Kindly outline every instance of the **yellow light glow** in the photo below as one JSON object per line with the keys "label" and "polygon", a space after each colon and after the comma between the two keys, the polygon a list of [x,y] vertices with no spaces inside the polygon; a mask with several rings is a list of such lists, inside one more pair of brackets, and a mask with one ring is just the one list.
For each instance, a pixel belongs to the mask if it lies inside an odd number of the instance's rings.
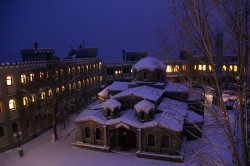
{"label": "yellow light glow", "polygon": [[226,66],[224,65],[223,64],[222,71],[226,71]]}
{"label": "yellow light glow", "polygon": [[16,100],[12,99],[10,100],[9,101],[9,108],[11,111],[15,109],[15,101]]}
{"label": "yellow light glow", "polygon": [[11,76],[7,76],[6,78],[6,82],[8,86],[11,86],[12,84],[12,77]]}
{"label": "yellow light glow", "polygon": [[173,69],[171,65],[167,65],[166,72],[173,72]]}
{"label": "yellow light glow", "polygon": [[25,95],[25,97],[23,97],[23,104],[24,106],[28,106],[28,99]]}

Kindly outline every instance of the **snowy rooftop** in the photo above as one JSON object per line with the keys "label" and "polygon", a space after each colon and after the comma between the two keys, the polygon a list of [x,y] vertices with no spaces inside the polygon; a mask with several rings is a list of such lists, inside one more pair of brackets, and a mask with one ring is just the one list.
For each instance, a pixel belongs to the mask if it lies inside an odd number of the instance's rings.
{"label": "snowy rooftop", "polygon": [[155,108],[155,105],[152,103],[146,100],[141,100],[143,101],[138,102],[134,107],[137,112],[141,110],[143,110],[147,112],[151,111],[150,110]]}
{"label": "snowy rooftop", "polygon": [[134,65],[131,67],[136,69],[139,70],[144,69],[148,69],[152,71],[156,69],[163,69],[165,72],[165,64],[160,60],[153,57],[148,57],[144,58],[140,60]]}
{"label": "snowy rooftop", "polygon": [[169,81],[166,86],[165,89],[165,91],[170,92],[188,92],[189,91],[187,87],[188,86],[183,85],[185,84],[179,83],[174,83],[170,81]]}
{"label": "snowy rooftop", "polygon": [[109,99],[102,104],[102,105],[104,109],[107,108],[111,108],[109,109],[113,110],[117,107],[120,107],[121,105],[121,103],[114,99]]}
{"label": "snowy rooftop", "polygon": [[159,98],[160,97],[161,97],[164,92],[165,91],[157,88],[155,88],[148,86],[144,85],[142,86],[141,86],[133,88],[128,89],[121,92],[113,96],[112,98],[114,98],[114,99],[126,96],[132,95],[146,99],[153,101],[157,101]]}
{"label": "snowy rooftop", "polygon": [[172,99],[168,98],[163,98],[162,102],[161,102],[157,108],[157,109],[170,114],[184,117],[185,116],[186,116],[187,107],[187,103]]}
{"label": "snowy rooftop", "polygon": [[187,110],[187,117],[186,117],[188,122],[191,123],[202,123],[203,121],[203,116],[200,115],[190,110]]}
{"label": "snowy rooftop", "polygon": [[122,91],[128,89],[128,84],[131,84],[128,82],[112,82],[114,83],[108,86],[100,92],[98,94],[99,96],[107,98],[109,97],[108,94],[109,90],[118,91]]}
{"label": "snowy rooftop", "polygon": [[204,97],[203,92],[201,88],[197,88],[195,89],[190,89],[189,97],[188,100],[191,101],[201,100],[205,98],[205,95]]}

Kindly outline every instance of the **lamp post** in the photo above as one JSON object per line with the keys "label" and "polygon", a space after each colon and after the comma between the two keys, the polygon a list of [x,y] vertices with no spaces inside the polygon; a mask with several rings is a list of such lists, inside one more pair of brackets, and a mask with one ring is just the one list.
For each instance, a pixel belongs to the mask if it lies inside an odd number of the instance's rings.
{"label": "lamp post", "polygon": [[23,150],[20,146],[20,137],[22,134],[22,132],[20,131],[15,133],[14,132],[14,137],[17,137],[18,141],[18,151],[19,157],[22,157],[23,155]]}

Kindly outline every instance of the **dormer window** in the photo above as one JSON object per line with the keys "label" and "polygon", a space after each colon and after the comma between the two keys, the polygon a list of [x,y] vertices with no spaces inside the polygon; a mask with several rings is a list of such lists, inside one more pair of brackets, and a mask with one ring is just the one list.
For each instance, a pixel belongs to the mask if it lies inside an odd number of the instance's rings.
{"label": "dormer window", "polygon": [[145,116],[144,112],[141,112],[141,120],[144,121],[145,120]]}

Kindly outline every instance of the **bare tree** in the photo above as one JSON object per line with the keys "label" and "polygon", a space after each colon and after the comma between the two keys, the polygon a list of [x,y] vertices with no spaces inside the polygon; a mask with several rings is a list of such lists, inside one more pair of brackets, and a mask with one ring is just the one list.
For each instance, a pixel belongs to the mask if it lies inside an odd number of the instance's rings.
{"label": "bare tree", "polygon": [[[188,72],[182,72],[181,74],[185,79],[181,80],[191,89],[194,89],[194,85],[198,85],[207,91],[209,86],[214,89],[213,98],[213,102],[207,100],[204,104],[205,109],[216,121],[217,126],[223,134],[227,147],[212,143],[213,142],[201,129],[200,131],[203,135],[201,141],[212,146],[214,151],[218,156],[220,160],[217,160],[207,154],[197,153],[196,148],[190,147],[196,155],[198,159],[203,161],[207,165],[228,165],[223,156],[217,148],[222,148],[230,153],[232,159],[236,165],[248,165],[249,161],[248,152],[247,121],[247,105],[246,107],[247,92],[246,88],[248,71],[248,52],[249,46],[248,41],[249,37],[248,32],[249,27],[248,22],[249,4],[248,0],[215,0],[211,1],[201,0],[181,0],[179,1],[173,1],[171,5],[171,10],[175,18],[175,38],[178,44],[179,48],[189,51],[194,51],[202,56],[197,58],[189,56],[187,60],[189,64]],[[226,108],[225,102],[222,94],[224,85],[222,78],[224,74],[222,70],[225,62],[224,57],[225,54],[232,54],[237,56],[237,72],[231,75],[235,86],[235,91],[237,98],[237,105],[234,109],[238,123],[232,125],[232,119],[230,119],[230,113]],[[162,40],[161,47],[163,52],[167,58],[173,64],[178,62],[176,59],[176,53],[171,44],[169,35],[160,34]],[[196,63],[190,61],[201,58],[206,70],[197,72],[198,67]],[[234,129],[239,126],[239,130]],[[224,40],[222,36],[224,34]]]}

